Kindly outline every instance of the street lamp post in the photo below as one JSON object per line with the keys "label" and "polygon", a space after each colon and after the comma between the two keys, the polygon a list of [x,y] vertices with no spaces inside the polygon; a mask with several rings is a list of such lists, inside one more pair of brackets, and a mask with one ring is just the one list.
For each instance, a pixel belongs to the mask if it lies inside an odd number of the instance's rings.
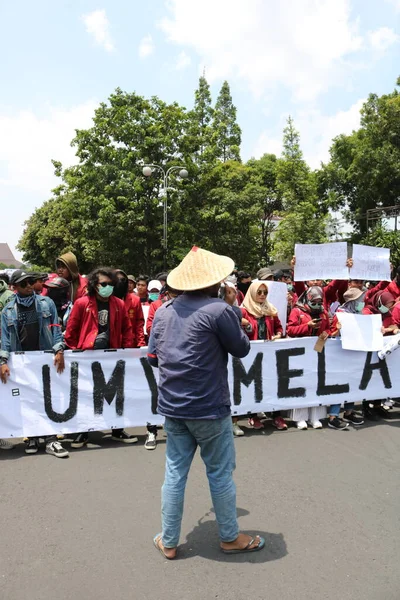
{"label": "street lamp post", "polygon": [[167,267],[168,232],[168,197],[169,177],[173,171],[179,171],[179,175],[182,179],[186,179],[188,176],[188,172],[183,166],[173,166],[166,170],[161,166],[154,164],[148,164],[143,167],[142,172],[145,177],[150,177],[154,170],[159,170],[162,174],[163,205],[163,251],[164,271]]}

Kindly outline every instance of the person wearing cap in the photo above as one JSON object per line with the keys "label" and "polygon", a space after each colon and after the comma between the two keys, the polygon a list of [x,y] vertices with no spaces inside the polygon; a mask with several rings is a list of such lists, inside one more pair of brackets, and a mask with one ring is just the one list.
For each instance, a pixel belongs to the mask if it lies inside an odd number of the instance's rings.
{"label": "person wearing cap", "polygon": [[136,278],[132,275],[128,275],[128,293],[134,293],[136,286]]}
{"label": "person wearing cap", "polygon": [[14,293],[9,289],[9,277],[7,273],[2,272],[0,275],[0,316],[2,311],[8,302],[14,297]]}
{"label": "person wearing cap", "polygon": [[[65,334],[65,341],[68,347],[74,350],[98,350],[128,348],[132,348],[132,327],[123,301],[112,294],[117,281],[115,270],[105,267],[100,267],[93,270],[88,276],[87,295],[79,299],[74,303]],[[112,434],[112,439],[129,444],[137,442],[137,438],[129,434],[122,429],[113,429]],[[71,444],[72,448],[81,448],[87,443],[89,437],[87,432],[78,432]]]}
{"label": "person wearing cap", "polygon": [[[57,372],[61,374],[64,370],[64,346],[56,308],[53,301],[49,298],[35,294],[33,287],[35,281],[31,274],[19,269],[14,271],[11,280],[15,293],[2,312],[1,319],[0,377],[3,384],[7,383],[10,372],[8,361],[11,352],[41,351],[52,350],[55,355],[54,362]],[[68,451],[62,447],[60,442],[52,438],[46,438],[46,452],[60,458],[68,456]],[[39,447],[37,438],[28,438],[25,450],[26,454],[33,454],[37,452]]]}
{"label": "person wearing cap", "polygon": [[154,545],[168,560],[176,557],[180,534],[186,481],[196,449],[200,447],[201,458],[205,464],[212,499],[219,530],[221,551],[228,553],[249,552],[262,549],[266,542],[260,537],[239,533],[236,509],[236,491],[232,476],[235,465],[235,452],[230,405],[230,395],[227,378],[228,353],[242,359],[250,351],[250,342],[242,330],[237,315],[228,304],[217,298],[220,283],[233,271],[234,262],[230,259],[194,246],[179,265],[168,274],[167,285],[184,293],[158,309],[152,327],[148,351],[148,360],[151,365],[159,368],[158,399],[158,412],[165,417],[165,429],[167,433],[165,478],[162,490],[162,532],[154,537]]}
{"label": "person wearing cap", "polygon": [[44,289],[46,289],[46,295],[53,300],[56,307],[57,312],[62,331],[65,331],[72,308],[72,303],[69,299],[69,282],[65,279],[57,276],[57,277],[47,280],[44,284]]}
{"label": "person wearing cap", "polygon": [[32,275],[34,279],[34,283],[33,288],[35,293],[38,294],[42,294],[43,290],[44,284],[48,279],[49,278],[47,273],[33,273]]}
{"label": "person wearing cap", "polygon": [[159,281],[163,288],[166,284],[168,273],[166,272],[160,272],[162,273],[158,273],[155,277],[155,279]]}
{"label": "person wearing cap", "polygon": [[[354,402],[346,402],[345,409],[343,415],[343,419],[340,418],[341,403],[331,405],[328,409],[328,426],[335,429],[344,429],[343,422],[347,428],[349,423],[355,426],[359,426],[364,423],[364,419],[358,416],[354,410]],[[342,312],[354,314],[362,314],[365,304],[365,300],[366,292],[361,290],[356,287],[350,287],[344,294],[344,302],[335,313]],[[335,315],[332,322],[330,333],[331,337],[336,337],[340,335],[341,326],[336,313]]]}
{"label": "person wearing cap", "polygon": [[[78,299],[86,295],[87,287],[87,278],[79,274],[77,259],[74,253],[68,252],[56,258],[56,273],[51,274],[49,278],[50,280],[58,276],[65,279],[69,282],[69,299],[73,303]],[[47,290],[45,287],[42,292],[44,296],[47,294]]]}
{"label": "person wearing cap", "polygon": [[[324,307],[323,301],[324,297],[322,288],[318,286],[312,286],[306,290],[298,300],[295,307],[291,310],[288,321],[286,333],[288,337],[294,338],[298,337],[319,336],[323,334],[328,337],[330,330],[330,321],[328,313]],[[293,409],[290,416],[296,423],[298,429],[302,430],[307,429],[309,421],[314,429],[322,429],[322,424],[320,419],[326,417],[326,407],[322,406],[315,407],[306,407],[298,409]]]}
{"label": "person wearing cap", "polygon": [[[276,307],[268,301],[268,290],[267,279],[262,280],[256,280],[252,282],[247,292],[241,308],[243,316],[250,324],[250,328],[246,328],[246,332],[250,340],[274,341],[282,337],[283,330]],[[273,425],[279,430],[287,430],[287,425],[282,416],[280,411],[274,411],[272,414]],[[248,424],[255,429],[263,429],[264,425],[256,414],[251,414],[248,420]]]}
{"label": "person wearing cap", "polygon": [[268,267],[261,267],[257,273],[257,279],[260,280],[266,281],[270,280],[270,281],[274,280],[274,275],[272,270]]}

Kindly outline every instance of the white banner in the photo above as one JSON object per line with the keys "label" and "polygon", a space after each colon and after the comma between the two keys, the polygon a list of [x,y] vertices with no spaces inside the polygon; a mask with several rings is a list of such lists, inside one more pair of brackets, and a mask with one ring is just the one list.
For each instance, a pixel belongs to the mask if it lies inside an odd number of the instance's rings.
{"label": "white banner", "polygon": [[[112,351],[65,352],[66,371],[59,376],[54,368],[52,354],[41,352],[14,353],[9,362],[11,377],[6,385],[0,383],[0,438],[5,438],[91,431],[162,423],[164,419],[156,414],[157,392],[156,380],[158,371],[149,366],[146,357],[147,348]],[[254,412],[277,410],[383,398],[397,395],[400,388],[400,353],[394,352],[381,362],[375,353],[354,352],[343,350],[339,339],[328,339],[323,353],[313,351],[315,338],[302,339],[291,339],[273,342],[253,342],[249,355],[243,359],[230,359],[228,370],[233,414],[242,415]]]}
{"label": "white banner", "polygon": [[341,312],[337,312],[336,315],[342,326],[340,334],[343,349],[357,351],[378,351],[382,350],[384,343],[384,338],[382,332],[382,318],[380,314],[365,315]]}
{"label": "white banner", "polygon": [[305,281],[317,279],[333,279],[344,280],[349,278],[349,271],[346,265],[347,257],[347,242],[334,242],[336,243],[316,244],[295,244],[295,253],[296,261],[294,271],[294,281]]}

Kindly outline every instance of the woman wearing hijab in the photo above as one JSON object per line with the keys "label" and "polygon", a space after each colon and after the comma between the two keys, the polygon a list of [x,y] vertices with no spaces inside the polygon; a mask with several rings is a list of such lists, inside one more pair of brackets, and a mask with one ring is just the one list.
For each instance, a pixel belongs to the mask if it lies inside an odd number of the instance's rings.
{"label": "woman wearing hijab", "polygon": [[[335,404],[330,406],[328,412],[329,417],[328,426],[338,430],[346,428],[350,422],[353,426],[359,426],[364,423],[364,419],[355,414],[353,401],[346,404],[342,421],[339,417],[341,404]],[[344,312],[354,314],[361,314],[364,308],[366,291],[361,290],[357,288],[353,287],[347,290],[343,296],[344,302],[337,310],[337,312]],[[331,328],[331,337],[337,337],[340,333],[340,324],[335,313]]]}
{"label": "woman wearing hijab", "polygon": [[[268,288],[266,283],[258,280],[251,283],[247,292],[241,308],[243,317],[250,323],[246,328],[246,332],[250,340],[254,340],[273,341],[281,338],[283,331],[276,307],[269,303],[267,299],[268,295]],[[272,413],[274,426],[279,430],[287,430],[287,426],[279,411]],[[259,429],[263,428],[263,424],[257,416],[254,414],[249,417],[249,425],[255,429]]]}
{"label": "woman wearing hijab", "polygon": [[[295,306],[290,313],[287,326],[287,335],[294,338],[298,337],[319,336],[322,332],[328,334],[330,327],[329,316],[323,305],[324,296],[322,288],[318,286],[312,286],[302,294]],[[303,430],[307,429],[309,421],[314,429],[319,429],[323,427],[320,419],[326,417],[326,407],[322,406],[308,407],[294,409],[291,413],[291,417],[296,423],[298,429]]]}
{"label": "woman wearing hijab", "polygon": [[397,328],[392,316],[392,310],[395,305],[396,299],[390,292],[384,291],[377,291],[370,299],[363,309],[361,314],[381,314],[382,320],[382,333],[385,335],[392,335]]}

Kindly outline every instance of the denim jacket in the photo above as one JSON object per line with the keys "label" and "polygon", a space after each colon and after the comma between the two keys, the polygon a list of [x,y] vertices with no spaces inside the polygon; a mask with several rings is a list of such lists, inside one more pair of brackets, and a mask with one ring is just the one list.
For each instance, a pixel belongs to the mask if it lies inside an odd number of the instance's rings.
{"label": "denim jacket", "polygon": [[[61,330],[55,304],[50,298],[43,296],[35,295],[35,306],[38,317],[39,327],[39,342],[40,350],[53,350],[54,353],[64,349]],[[15,296],[8,303],[3,310],[1,316],[1,342],[0,359],[8,359],[11,352],[21,351],[22,349],[18,333],[18,307]]]}

